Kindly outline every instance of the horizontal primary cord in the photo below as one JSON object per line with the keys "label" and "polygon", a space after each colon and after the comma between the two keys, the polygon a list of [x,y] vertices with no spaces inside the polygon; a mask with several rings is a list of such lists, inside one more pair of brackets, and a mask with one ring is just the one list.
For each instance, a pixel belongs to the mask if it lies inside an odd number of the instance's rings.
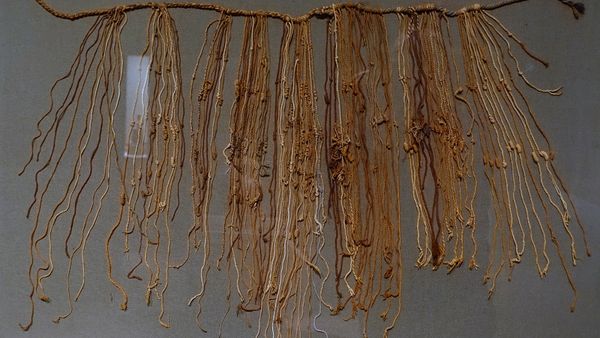
{"label": "horizontal primary cord", "polygon": [[[123,5],[111,8],[87,10],[73,13],[62,12],[52,7],[44,0],[36,0],[37,3],[49,13],[56,17],[73,21],[88,17],[98,16],[107,14],[117,9],[123,12],[128,12],[142,9],[159,7],[170,8],[196,9],[213,11],[234,16],[264,16],[284,21],[295,22],[300,22],[309,20],[314,17],[317,18],[328,18],[333,16],[334,10],[342,8],[353,8],[366,12],[376,14],[406,14],[431,11],[437,11],[442,13],[448,17],[455,17],[465,12],[473,10],[495,10],[510,5],[527,1],[529,0],[509,0],[501,1],[495,4],[485,5],[476,4],[453,11],[438,7],[434,4],[424,4],[413,6],[389,8],[377,8],[354,3],[334,4],[313,9],[303,15],[294,17],[288,14],[272,11],[235,9],[213,4],[188,2],[182,3],[174,3],[170,2],[160,3],[153,2]],[[570,7],[576,19],[586,10],[583,4],[567,0],[557,0]]]}

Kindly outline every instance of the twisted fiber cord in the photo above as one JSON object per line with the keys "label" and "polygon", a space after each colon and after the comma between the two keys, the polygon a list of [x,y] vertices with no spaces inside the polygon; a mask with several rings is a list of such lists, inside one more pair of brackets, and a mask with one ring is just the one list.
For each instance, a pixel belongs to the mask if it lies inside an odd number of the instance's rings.
{"label": "twisted fiber cord", "polygon": [[[273,335],[281,336],[285,327],[287,337],[302,336],[301,329],[305,312],[312,313],[312,293],[308,292],[313,281],[312,272],[317,276],[322,277],[317,258],[323,246],[322,228],[325,216],[322,209],[323,188],[317,172],[320,166],[321,132],[317,115],[312,52],[312,42],[310,36],[310,22],[294,23],[286,22],[282,37],[276,83],[276,105],[273,135],[274,148],[272,177],[270,189],[271,197],[271,226],[263,236],[270,244],[270,256],[265,287],[262,297],[256,338],[260,335],[261,325],[265,322],[263,336],[267,336],[269,327]],[[317,313],[313,318],[313,326],[316,331],[323,333],[316,325]],[[322,300],[322,288],[318,297]]]}
{"label": "twisted fiber cord", "polygon": [[[145,122],[133,121],[128,138],[136,137],[132,131],[138,129],[132,163],[124,161],[124,167],[120,166],[114,127],[114,116],[120,101],[123,63],[120,35],[126,22],[125,14],[118,10],[99,17],[87,34],[68,74],[57,81],[54,87],[65,79],[69,87],[67,94],[58,108],[51,107],[38,124],[38,133],[32,143],[32,159],[36,139],[42,136],[40,123],[54,112],[54,118],[38,146],[36,162],[48,137],[53,140],[48,160],[36,173],[36,187],[32,207],[38,205],[35,215],[35,225],[30,236],[30,264],[29,268],[31,311],[29,323],[21,324],[23,331],[30,328],[34,314],[33,297],[37,294],[39,299],[45,302],[51,301],[44,292],[43,281],[54,273],[52,236],[55,228],[60,227],[59,217],[68,213],[72,215],[64,245],[68,262],[66,279],[69,310],[56,318],[55,323],[67,317],[73,312],[73,302],[78,300],[85,286],[85,251],[92,231],[97,224],[104,200],[110,189],[112,156],[120,173],[120,211],[105,241],[105,250],[108,278],[122,296],[121,309],[126,311],[128,296],[121,283],[113,278],[110,243],[122,224],[124,212],[127,208],[125,231],[125,253],[128,249],[127,236],[137,229],[140,235],[139,262],[128,274],[129,279],[142,279],[132,273],[144,262],[150,275],[146,298],[155,290],[161,306],[159,320],[162,326],[170,326],[163,320],[165,294],[168,282],[171,243],[169,218],[173,219],[180,200],[171,195],[178,192],[185,144],[180,132],[184,115],[182,103],[179,45],[174,23],[165,9],[157,9],[153,13],[148,25],[147,47],[143,54],[152,56],[153,82],[165,84],[160,93],[157,85],[150,98],[151,128],[148,156],[145,161],[136,161],[137,156],[144,153],[145,142],[140,141],[140,128],[134,126]],[[76,149],[76,160],[71,162],[72,175],[64,193],[45,222],[40,217],[42,205],[49,203],[47,193],[61,164],[68,166],[70,162],[62,163],[63,156],[70,148],[69,141],[82,129]],[[93,190],[91,203],[81,226],[75,222],[82,192],[88,185],[91,178],[100,180]],[[81,281],[75,297],[71,296],[70,286],[72,265],[75,254],[80,254],[81,266]],[[104,153],[103,172],[100,177],[92,176],[97,152]],[[53,171],[46,180],[40,192],[38,175],[50,167]],[[69,243],[72,234],[81,235],[78,245],[70,252]],[[159,256],[161,232],[166,238],[166,254]],[[65,141],[57,146],[57,134],[68,132]],[[90,102],[86,108],[81,101],[83,94],[89,94]],[[76,119],[81,108],[86,109],[85,119]],[[88,175],[81,175],[87,158]],[[47,246],[47,256],[41,252],[39,245]],[[66,117],[71,119],[66,126],[61,123]],[[143,210],[142,218],[137,212],[138,208]],[[128,185],[132,186],[131,194],[126,190]],[[160,279],[163,286],[157,291]],[[98,123],[98,131],[91,127]],[[86,127],[80,129],[82,121]],[[33,274],[33,268],[40,265]]]}
{"label": "twisted fiber cord", "polygon": [[[206,288],[208,273],[210,269],[209,258],[210,254],[209,213],[209,208],[212,195],[212,187],[217,167],[217,161],[216,136],[223,105],[224,75],[227,66],[232,19],[230,15],[223,15],[218,19],[207,26],[204,42],[199,55],[190,88],[190,99],[193,95],[195,76],[201,60],[205,46],[211,41],[207,55],[203,81],[198,94],[198,107],[190,117],[191,138],[192,138],[191,166],[193,183],[192,194],[194,209],[194,222],[188,233],[188,241],[186,257],[176,268],[182,267],[190,257],[190,248],[193,238],[194,246],[197,250],[200,245],[197,236],[198,231],[202,230],[203,244],[203,261],[200,273],[200,291],[189,300],[188,305],[198,299],[198,310],[196,318],[200,328],[204,331],[200,325],[201,304]],[[210,26],[216,24],[215,30],[212,34],[212,39],[209,35]],[[197,128],[192,127],[197,123]]]}
{"label": "twisted fiber cord", "polygon": [[[143,86],[142,94],[147,87],[154,87],[148,98],[148,106],[141,102],[144,112],[148,107],[149,115],[146,121],[134,121],[129,132],[129,140],[135,139],[132,164],[127,156],[122,172],[121,209],[105,243],[105,248],[108,267],[108,276],[112,284],[121,291],[123,298],[121,310],[127,309],[127,295],[121,284],[112,277],[110,244],[115,234],[122,224],[123,212],[127,210],[124,234],[125,238],[125,253],[129,250],[127,236],[137,231],[139,238],[138,255],[139,261],[128,273],[127,278],[142,280],[133,272],[143,264],[148,274],[146,292],[146,301],[150,304],[153,294],[160,301],[159,323],[166,328],[171,325],[164,320],[165,310],[165,295],[169,285],[169,278],[172,242],[171,237],[171,221],[175,218],[179,203],[179,188],[185,148],[182,132],[185,110],[182,104],[183,96],[182,92],[181,61],[179,50],[179,40],[174,22],[165,9],[155,9],[148,22],[146,47],[142,55],[150,57],[150,64],[146,67],[150,74],[138,84],[138,89]],[[147,122],[149,129],[149,138],[146,142],[140,131]],[[127,191],[126,185],[131,185],[131,191]]]}
{"label": "twisted fiber cord", "polygon": [[[530,0],[505,0],[494,4],[486,5],[481,5],[477,4],[469,6],[453,11],[443,8],[438,7],[433,4],[426,4],[406,7],[384,8],[376,8],[367,6],[360,4],[348,3],[325,6],[313,9],[305,14],[300,16],[295,17],[288,14],[272,11],[262,11],[246,10],[231,8],[213,4],[187,2],[183,3],[170,3],[172,2],[158,3],[154,2],[131,4],[118,6],[118,8],[124,12],[128,12],[142,9],[163,7],[168,8],[196,9],[203,10],[214,11],[233,16],[263,16],[280,20],[297,22],[306,21],[314,18],[329,18],[334,16],[334,9],[350,8],[373,14],[407,14],[417,12],[439,11],[449,17],[455,17],[468,11],[477,10],[493,10],[519,3],[528,1]],[[62,12],[52,7],[44,0],[36,0],[37,3],[49,13],[56,17],[73,21],[88,17],[99,16],[109,13],[114,9],[108,8],[88,10],[72,13]],[[585,7],[583,3],[575,2],[567,0],[556,0],[570,7],[576,19],[585,12]]]}
{"label": "twisted fiber cord", "polygon": [[400,250],[400,230],[399,182],[396,173],[400,171],[398,154],[399,142],[398,127],[392,107],[390,56],[384,19],[381,14],[371,14],[351,9],[336,9],[336,16],[329,28],[326,93],[326,133],[331,197],[330,204],[336,224],[336,249],[335,278],[337,297],[337,306],[329,309],[336,314],[350,304],[349,317],[354,318],[360,311],[364,312],[363,336],[367,336],[369,313],[380,299],[384,308],[378,315],[383,321],[392,316],[391,324],[384,330],[384,337],[393,328],[400,311],[402,269]]}
{"label": "twisted fiber cord", "polygon": [[[36,186],[33,205],[39,204],[35,215],[35,225],[30,234],[30,259],[29,270],[31,311],[29,321],[19,326],[26,331],[31,327],[35,311],[33,298],[36,294],[41,301],[49,302],[50,298],[44,293],[43,281],[51,277],[55,269],[52,236],[61,216],[73,212],[64,244],[65,253],[69,261],[66,277],[69,308],[67,313],[56,318],[55,323],[67,317],[73,310],[73,298],[70,290],[71,270],[73,258],[81,249],[81,281],[80,290],[74,300],[77,300],[85,282],[85,263],[83,255],[90,231],[96,224],[98,213],[110,184],[110,155],[115,148],[113,128],[113,117],[119,101],[122,70],[120,35],[126,21],[124,14],[115,12],[108,15],[99,17],[89,30],[68,73],[56,82],[51,92],[61,81],[66,81],[68,88],[67,94],[57,108],[53,103],[38,125],[38,132],[36,139],[44,135],[36,156],[38,163],[42,145],[48,137],[52,137],[52,146],[46,162],[36,173]],[[92,201],[82,226],[74,222],[80,195],[92,178],[95,157],[104,140],[105,158],[101,177],[95,176],[94,181],[99,180],[93,193]],[[50,215],[41,216],[42,205],[49,203],[50,195],[46,195],[58,170],[68,170],[71,163],[71,178],[60,200],[56,202]],[[74,228],[80,235],[79,244],[70,252],[69,244]],[[39,192],[39,174],[48,169],[52,169],[52,173],[45,179],[44,188]],[[67,150],[74,151],[77,155],[63,167],[63,157]],[[43,133],[40,127],[42,121],[54,114],[53,120],[47,130]],[[80,102],[83,94],[90,94],[90,102],[86,107]],[[62,145],[56,136],[62,132],[67,133]],[[80,108],[85,109],[85,119],[76,117]],[[100,118],[99,128],[91,129],[95,118]],[[83,175],[84,162],[88,163],[88,175]],[[47,255],[41,250],[40,245],[47,248]],[[35,143],[35,139],[32,143],[32,159]],[[68,142],[76,139],[79,134],[78,142]]]}
{"label": "twisted fiber cord", "polygon": [[267,126],[269,122],[268,114],[270,99],[269,85],[268,22],[264,17],[248,17],[245,21],[242,49],[235,85],[235,99],[230,112],[230,141],[223,153],[226,157],[229,175],[228,207],[223,232],[225,237],[223,244],[228,252],[222,252],[219,261],[223,260],[225,253],[227,264],[235,266],[235,285],[240,301],[238,311],[259,311],[265,281],[269,255],[268,244],[261,237],[266,227],[263,207],[264,199],[265,157],[267,150]]}
{"label": "twisted fiber cord", "polygon": [[[474,190],[467,181],[467,177],[474,177],[474,172],[469,160],[473,155],[462,136],[462,127],[454,105],[450,61],[443,38],[442,21],[443,16],[433,12],[402,17],[402,31],[400,35],[404,37],[399,50],[400,78],[404,89],[406,136],[404,148],[409,158],[414,199],[417,207],[418,217],[417,228],[418,268],[430,263],[435,270],[442,264],[446,264],[449,272],[463,263],[465,225],[474,228],[474,211],[472,205]],[[446,262],[446,246],[455,237],[454,257]],[[425,188],[428,182],[435,182],[434,190],[430,195]],[[425,242],[420,241],[421,231],[425,236]]]}
{"label": "twisted fiber cord", "polygon": [[[553,153],[545,134],[539,125],[529,103],[515,82],[512,73],[515,68],[525,84],[538,91],[551,95],[559,94],[559,90],[543,90],[534,86],[525,78],[511,49],[511,40],[520,45],[528,55],[542,64],[546,63],[526,51],[519,40],[489,13],[481,11],[464,14],[459,20],[459,27],[468,88],[473,98],[481,142],[485,174],[491,189],[496,220],[488,264],[483,281],[493,280],[488,295],[493,295],[497,278],[506,265],[509,270],[509,281],[513,269],[520,261],[525,249],[526,229],[534,252],[535,261],[540,277],[545,277],[550,262],[547,253],[547,235],[551,239],[573,294],[572,312],[575,308],[577,293],[572,276],[560,248],[557,230],[551,224],[552,209],[561,219],[564,233],[570,240],[572,266],[576,264],[577,257],[574,238],[569,222],[572,204],[568,193],[552,165]],[[540,265],[538,246],[545,260],[544,268]],[[540,137],[545,141],[548,151],[540,147]],[[531,225],[538,225],[539,234],[535,234]],[[585,238],[584,227],[579,223],[580,229]],[[590,253],[586,242],[586,254]],[[540,206],[544,214],[538,213]]]}

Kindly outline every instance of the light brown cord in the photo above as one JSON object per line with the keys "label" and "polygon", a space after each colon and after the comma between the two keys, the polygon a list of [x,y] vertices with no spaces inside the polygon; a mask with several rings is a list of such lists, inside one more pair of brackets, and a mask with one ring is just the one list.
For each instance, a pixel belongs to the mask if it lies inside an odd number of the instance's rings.
{"label": "light brown cord", "polygon": [[[51,109],[41,118],[40,123],[50,114],[54,112],[54,119],[51,126],[43,134],[38,124],[38,136],[44,135],[36,156],[37,162],[45,141],[51,135],[52,146],[46,162],[36,173],[36,188],[33,206],[39,203],[36,213],[35,222],[30,238],[30,256],[29,277],[32,288],[30,293],[31,307],[30,321],[26,324],[20,324],[23,330],[28,330],[32,324],[35,306],[33,296],[37,293],[40,300],[47,302],[51,299],[44,293],[43,281],[53,275],[54,268],[52,235],[60,217],[72,211],[72,216],[65,242],[65,253],[69,261],[67,272],[67,294],[69,305],[69,312],[54,319],[58,321],[71,313],[73,308],[70,286],[70,273],[74,256],[81,248],[82,256],[82,290],[85,279],[85,264],[83,257],[87,237],[97,222],[98,213],[110,185],[110,163],[115,144],[111,134],[115,109],[118,105],[121,91],[122,63],[120,36],[126,21],[125,15],[118,11],[113,11],[98,18],[86,35],[68,74],[55,84],[63,80],[71,81],[67,93],[61,105],[56,109],[51,103]],[[90,181],[93,174],[94,160],[99,149],[105,152],[103,175],[94,191],[91,204],[80,231],[81,237],[78,245],[73,251],[69,251],[69,240],[74,229],[79,197]],[[72,170],[71,178],[62,196],[47,219],[45,228],[40,235],[39,231],[42,220],[41,213],[47,193],[59,168],[68,168],[70,162]],[[81,130],[76,149],[71,149],[77,154],[74,161],[62,161],[67,149],[74,145],[68,141]],[[79,110],[83,92],[90,94],[90,100],[86,108],[85,120],[76,120]],[[47,178],[43,190],[38,194],[38,177],[41,172],[52,167],[52,172]],[[64,144],[57,148],[57,135],[61,132],[67,133]],[[61,123],[67,114],[71,115],[70,123],[61,130]],[[87,177],[81,173],[86,158],[88,161],[88,172]],[[38,247],[43,243],[47,248],[47,255],[43,254]],[[33,269],[36,264],[41,264],[33,277]],[[102,141],[105,141],[105,149],[101,148]],[[93,118],[100,119],[98,124]],[[108,121],[109,129],[104,126]],[[79,297],[80,290],[75,298]],[[92,80],[88,82],[90,75]]]}
{"label": "light brown cord", "polygon": [[333,313],[338,313],[351,303],[350,318],[354,318],[360,311],[364,312],[363,335],[368,336],[368,317],[379,298],[387,304],[378,317],[386,321],[390,310],[396,308],[391,322],[384,332],[385,336],[393,328],[401,307],[396,305],[401,294],[402,265],[401,258],[399,179],[399,143],[398,125],[392,105],[391,69],[386,27],[382,14],[367,13],[354,9],[336,7],[334,19],[330,24],[328,44],[328,73],[326,85],[328,92],[326,115],[326,135],[331,197],[330,202],[336,224],[336,250],[335,279],[338,301]]}
{"label": "light brown cord", "polygon": [[[474,156],[463,138],[463,130],[455,107],[451,63],[447,52],[442,29],[443,16],[438,13],[432,12],[402,16],[402,33],[403,41],[399,50],[401,62],[399,72],[404,91],[405,131],[404,150],[408,154],[413,198],[416,204],[418,218],[417,225],[417,246],[419,251],[416,266],[422,267],[430,264],[434,270],[444,263],[448,268],[448,272],[461,265],[464,259],[464,233],[467,221],[474,222],[472,207],[469,202],[474,198],[474,190],[467,182],[467,177],[475,174],[469,159]],[[444,260],[449,251],[447,247],[454,238],[453,258]],[[433,184],[433,194],[427,194],[426,188],[428,181]],[[425,234],[425,241],[421,242],[421,233]]]}
{"label": "light brown cord", "polygon": [[[183,266],[189,257],[191,243],[193,235],[195,249],[200,247],[196,237],[198,232],[202,229],[203,243],[203,258],[200,273],[200,292],[195,295],[187,302],[189,306],[193,301],[198,300],[198,312],[196,317],[201,330],[200,319],[202,298],[205,293],[208,273],[210,266],[210,240],[208,216],[214,178],[216,174],[217,160],[216,138],[223,104],[224,74],[228,60],[229,46],[231,35],[232,18],[228,15],[222,15],[219,20],[208,25],[207,31],[213,23],[217,24],[207,57],[203,82],[197,98],[199,108],[190,115],[190,123],[192,143],[191,159],[190,157],[192,176],[192,194],[194,210],[194,222],[188,233],[188,240],[186,258],[177,268]],[[199,62],[204,48],[208,41],[207,35],[197,62]],[[190,90],[194,90],[193,81]]]}
{"label": "light brown cord", "polygon": [[[512,60],[515,69],[526,85],[540,92],[555,95],[555,91],[541,90],[532,84],[523,76],[517,60],[511,50],[510,40],[516,41],[532,58],[544,63],[528,51],[522,42],[489,13],[482,11],[471,11],[460,16],[459,20],[464,66],[467,77],[467,85],[474,101],[480,132],[486,177],[491,188],[496,219],[488,265],[483,281],[492,280],[489,295],[493,294],[498,276],[505,266],[509,268],[509,281],[514,266],[521,261],[527,237],[533,248],[535,261],[540,277],[545,277],[550,262],[546,250],[548,233],[556,249],[557,255],[574,295],[571,310],[575,307],[577,296],[575,285],[560,248],[557,232],[552,225],[553,219],[551,209],[555,211],[570,242],[572,265],[576,264],[577,257],[574,236],[569,225],[570,214],[573,206],[567,191],[551,164],[551,150],[547,137],[537,122],[529,103],[513,79],[514,68],[506,60]],[[542,238],[534,234],[531,214],[536,221]],[[538,246],[546,262],[542,268],[539,259]],[[544,140],[548,150],[540,148],[540,138]],[[539,217],[538,206],[542,207],[544,217]],[[580,224],[580,229],[585,237],[584,229]],[[524,234],[528,228],[528,236]]]}

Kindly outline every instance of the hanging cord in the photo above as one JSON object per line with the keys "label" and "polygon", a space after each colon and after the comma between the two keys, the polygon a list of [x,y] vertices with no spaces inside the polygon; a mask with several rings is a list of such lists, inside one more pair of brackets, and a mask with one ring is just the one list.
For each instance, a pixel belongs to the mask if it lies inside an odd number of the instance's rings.
{"label": "hanging cord", "polygon": [[[334,11],[334,5],[326,6],[315,8],[303,15],[295,17],[288,14],[272,11],[256,11],[231,8],[213,4],[187,2],[183,3],[170,3],[172,2],[158,3],[150,2],[146,3],[131,4],[119,6],[123,12],[128,12],[148,8],[179,8],[196,9],[214,11],[233,16],[264,16],[285,21],[301,22],[309,20],[314,17],[321,19],[333,17]],[[347,3],[335,5],[336,9],[349,8],[353,8],[366,12],[376,14],[408,14],[418,12],[438,11],[443,13],[449,17],[455,17],[465,12],[475,10],[495,10],[510,5],[528,1],[529,0],[505,0],[495,4],[485,5],[476,4],[454,11],[450,11],[432,4],[416,6],[388,8],[377,8],[366,6],[361,4]],[[49,13],[56,17],[73,21],[87,17],[104,15],[112,11],[112,8],[107,8],[88,10],[72,13],[62,12],[52,7],[44,0],[36,0],[37,3]],[[585,13],[585,5],[579,2],[575,2],[568,0],[557,0],[572,9],[575,19],[577,19]]]}

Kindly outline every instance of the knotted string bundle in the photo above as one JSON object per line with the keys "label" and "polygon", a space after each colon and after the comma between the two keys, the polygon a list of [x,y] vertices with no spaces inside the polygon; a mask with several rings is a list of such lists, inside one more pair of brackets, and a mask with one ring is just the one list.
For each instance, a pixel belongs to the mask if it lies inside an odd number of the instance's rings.
{"label": "knotted string bundle", "polygon": [[[405,130],[404,149],[408,155],[413,197],[417,210],[417,245],[419,253],[416,265],[422,267],[429,264],[435,269],[443,264],[448,266],[449,272],[456,267],[461,265],[464,259],[464,248],[465,228],[470,227],[474,251],[469,264],[470,268],[476,267],[476,242],[473,235],[476,223],[473,203],[475,196],[477,182],[473,166],[473,150],[470,143],[464,139],[465,130],[458,115],[454,94],[454,86],[451,77],[455,63],[448,54],[444,35],[449,35],[446,18],[436,12],[427,12],[419,14],[400,15],[402,40],[400,47],[400,78],[404,91]],[[451,254],[447,247],[453,239],[454,243]],[[434,192],[426,191],[430,184]]]}
{"label": "knotted string bundle", "polygon": [[[36,1],[53,15],[72,20],[96,16],[67,73],[52,86],[50,108],[39,121],[26,168],[36,164],[34,199],[26,215],[34,220],[29,246],[31,318],[21,329],[28,330],[33,323],[36,299],[49,302],[43,283],[54,275],[57,253],[64,251],[68,309],[54,320],[67,319],[85,288],[86,244],[101,238],[97,227],[105,229],[104,245],[108,279],[121,295],[120,309],[127,310],[128,297],[123,278],[144,282],[147,305],[157,298],[160,304],[159,323],[169,328],[165,305],[171,272],[186,265],[197,251],[202,252],[197,293],[189,296],[189,305],[197,301],[199,327],[206,332],[201,316],[212,265],[227,272],[227,318],[233,297],[237,302],[237,313],[256,313],[256,336],[302,336],[307,329],[328,335],[317,323],[325,308],[332,314],[362,315],[364,336],[369,335],[370,310],[377,308],[385,324],[384,337],[396,324],[402,309],[401,163],[406,159],[416,214],[417,268],[446,266],[448,273],[461,266],[467,255],[470,269],[477,268],[478,247],[476,230],[485,225],[478,222],[475,198],[483,190],[478,184],[479,159],[489,188],[494,217],[484,282],[491,281],[490,297],[502,270],[508,269],[508,278],[529,250],[540,277],[546,276],[551,265],[547,242],[552,242],[574,296],[571,310],[575,307],[577,292],[568,266],[577,262],[576,238],[581,232],[586,250],[585,231],[568,192],[553,163],[555,155],[519,82],[545,95],[560,95],[561,89],[540,89],[527,79],[515,54],[515,46],[546,66],[489,11],[521,1],[507,1],[488,6],[475,5],[454,12],[428,5],[404,8],[380,9],[351,4],[326,6],[299,17],[273,12],[245,11],[204,4],[137,4],[71,14],[56,11],[42,0]],[[138,83],[134,109],[144,113],[131,120],[125,141],[127,156],[120,155],[115,129],[115,115],[122,102],[123,57],[121,35],[130,11],[151,7],[143,56],[149,58],[144,78]],[[189,103],[186,99],[178,34],[170,8],[202,9],[220,12],[220,17],[208,24],[190,82]],[[220,248],[211,239],[210,209],[219,161],[230,178]],[[324,91],[317,90],[310,18],[327,18]],[[226,84],[234,16],[245,16],[235,86]],[[137,259],[125,276],[115,276],[113,265],[117,238],[125,252],[133,251]],[[278,61],[272,61],[269,38],[270,18],[283,21]],[[224,150],[216,147],[224,105],[228,109],[229,140]],[[397,54],[392,56],[384,14],[396,15]],[[181,204],[191,202],[192,222],[187,231],[174,221]],[[98,224],[99,215],[108,202],[117,206],[116,219],[108,227]],[[48,191],[60,187],[58,175],[65,175],[64,194],[55,201],[49,201]],[[457,16],[460,43],[453,42],[449,20]],[[559,0],[571,8],[576,18],[583,13],[583,4]],[[189,202],[181,182],[187,174],[192,178]],[[558,238],[567,237],[571,259],[565,258]],[[184,257],[172,256],[174,245],[183,247]],[[402,108],[394,107],[394,96],[402,97]],[[74,266],[81,269],[76,282],[71,273]],[[173,240],[185,231],[185,243]],[[460,47],[462,59],[454,54],[454,46]],[[232,102],[223,99],[232,88]],[[402,86],[402,92],[394,90],[393,81]],[[52,235],[66,233],[62,241]],[[572,214],[579,226],[572,228]]]}
{"label": "knotted string bundle", "polygon": [[[355,316],[358,310],[366,311],[363,328],[366,336],[369,310],[380,297],[387,303],[380,317],[386,320],[394,298],[400,301],[401,267],[400,215],[399,144],[398,126],[392,105],[391,81],[392,77],[386,30],[383,14],[362,13],[349,9],[336,9],[329,27],[331,54],[329,68],[332,73],[328,78],[331,98],[326,115],[328,146],[327,150],[332,208],[337,239],[335,268],[336,290],[339,299],[333,313],[343,310],[348,302],[352,304],[351,317]],[[400,310],[397,303],[391,326],[386,331],[394,325]]]}

